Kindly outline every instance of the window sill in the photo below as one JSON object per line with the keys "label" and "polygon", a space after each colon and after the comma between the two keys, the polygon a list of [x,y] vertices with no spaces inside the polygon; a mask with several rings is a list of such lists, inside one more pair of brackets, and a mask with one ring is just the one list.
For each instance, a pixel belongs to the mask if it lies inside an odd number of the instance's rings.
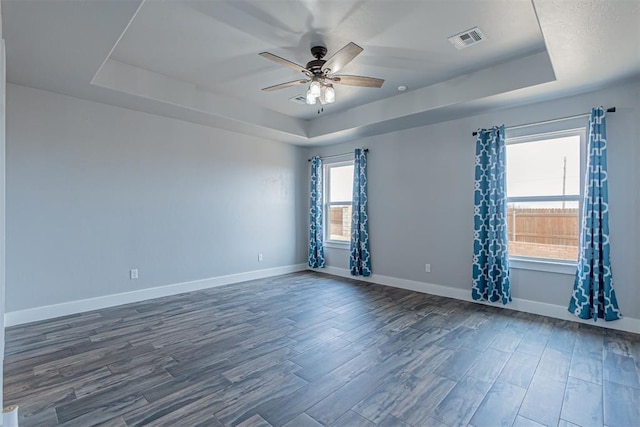
{"label": "window sill", "polygon": [[517,269],[539,271],[546,272],[569,275],[575,275],[577,266],[576,262],[553,260],[545,260],[521,258],[510,258],[509,260],[510,268]]}
{"label": "window sill", "polygon": [[350,250],[350,242],[327,241],[326,241],[323,244],[324,247],[327,248],[335,249]]}

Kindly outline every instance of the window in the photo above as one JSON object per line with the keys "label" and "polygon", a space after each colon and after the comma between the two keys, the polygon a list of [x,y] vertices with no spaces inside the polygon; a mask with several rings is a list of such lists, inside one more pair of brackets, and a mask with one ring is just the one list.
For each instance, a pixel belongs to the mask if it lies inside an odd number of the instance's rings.
{"label": "window", "polygon": [[351,237],[351,222],[354,161],[334,163],[326,165],[324,170],[325,184],[325,228],[325,241],[330,242],[343,244],[349,242]]}
{"label": "window", "polygon": [[569,131],[507,139],[507,220],[510,257],[532,259],[540,261],[549,260],[569,262],[576,262],[578,255],[582,179],[584,168],[583,161],[585,157],[584,140],[584,130]]}

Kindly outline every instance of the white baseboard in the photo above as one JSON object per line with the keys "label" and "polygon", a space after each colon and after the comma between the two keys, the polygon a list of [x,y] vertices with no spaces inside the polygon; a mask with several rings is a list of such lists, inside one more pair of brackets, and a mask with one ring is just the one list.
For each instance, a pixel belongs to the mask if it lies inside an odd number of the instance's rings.
{"label": "white baseboard", "polygon": [[[10,312],[5,313],[5,326],[7,327],[105,308],[188,292],[302,271],[309,269],[305,263],[216,277],[193,281],[86,299]],[[362,281],[472,302],[545,316],[640,334],[640,319],[625,317],[613,322],[583,320],[574,316],[563,306],[516,298],[505,307],[500,303],[493,303],[474,301],[469,290],[373,274],[371,277],[360,277],[354,278]],[[330,266],[323,269],[310,269],[314,271],[342,277],[353,278],[348,270]]]}
{"label": "white baseboard", "polygon": [[551,317],[564,320],[587,324],[595,326],[624,331],[640,334],[640,319],[625,317],[615,321],[607,322],[601,319],[597,322],[581,319],[569,313],[566,306],[552,304],[516,298],[506,306],[501,303],[493,303],[476,301],[471,298],[471,290],[451,287],[373,274],[371,277],[351,276],[349,270],[329,266],[321,269],[310,269],[317,272],[355,279],[366,282],[399,288],[481,304]]}
{"label": "white baseboard", "polygon": [[5,313],[5,326],[7,327],[74,314],[157,298],[247,281],[307,270],[307,264],[297,264],[247,272],[192,281],[116,294],[108,295],[92,298],[10,312]]}

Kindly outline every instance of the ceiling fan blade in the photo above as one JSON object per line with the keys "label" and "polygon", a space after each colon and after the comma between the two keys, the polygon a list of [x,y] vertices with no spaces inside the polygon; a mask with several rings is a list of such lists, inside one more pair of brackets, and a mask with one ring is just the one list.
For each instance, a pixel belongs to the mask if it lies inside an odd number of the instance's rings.
{"label": "ceiling fan blade", "polygon": [[303,74],[308,75],[311,73],[307,69],[299,65],[276,55],[272,54],[268,52],[263,52],[258,54],[264,58],[268,59],[285,66],[299,72],[305,73]]}
{"label": "ceiling fan blade", "polygon": [[304,84],[310,82],[310,80],[294,80],[296,81],[292,81],[283,83],[268,87],[261,89],[264,91],[272,91],[290,87]]}
{"label": "ceiling fan blade", "polygon": [[363,51],[363,48],[352,42],[351,42],[345,46],[328,59],[323,66],[322,70],[328,73],[335,73],[341,69],[350,62]]}
{"label": "ceiling fan blade", "polygon": [[345,85],[354,86],[366,87],[379,88],[383,85],[384,81],[383,79],[374,78],[370,77],[347,75],[339,75],[331,77],[331,80],[336,83]]}

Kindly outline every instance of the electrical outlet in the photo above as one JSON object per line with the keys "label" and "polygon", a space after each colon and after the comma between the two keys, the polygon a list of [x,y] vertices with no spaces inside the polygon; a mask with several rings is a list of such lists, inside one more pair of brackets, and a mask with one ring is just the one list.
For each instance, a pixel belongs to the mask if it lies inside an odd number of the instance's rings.
{"label": "electrical outlet", "polygon": [[425,272],[430,273],[431,271],[431,265],[429,264],[425,264]]}
{"label": "electrical outlet", "polygon": [[139,275],[138,269],[131,269],[130,272],[130,279],[133,280],[138,279]]}
{"label": "electrical outlet", "polygon": [[258,255],[258,261],[261,262],[263,261],[263,255],[264,254],[260,253]]}

